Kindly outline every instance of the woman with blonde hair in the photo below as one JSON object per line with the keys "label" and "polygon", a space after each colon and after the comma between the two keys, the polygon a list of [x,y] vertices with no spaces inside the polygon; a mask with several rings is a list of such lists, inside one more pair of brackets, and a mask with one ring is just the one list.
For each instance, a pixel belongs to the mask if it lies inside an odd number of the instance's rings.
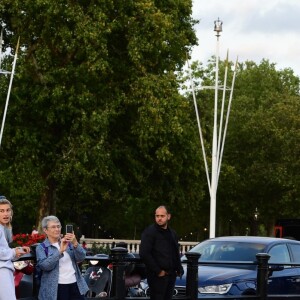
{"label": "woman with blonde hair", "polygon": [[13,211],[11,201],[7,200],[5,196],[0,196],[0,276],[1,280],[0,291],[0,300],[16,300],[13,272],[14,272],[13,260],[18,258],[25,254],[30,252],[30,248],[25,246],[21,247],[14,248],[10,248],[8,244],[12,241],[12,229],[11,224]]}

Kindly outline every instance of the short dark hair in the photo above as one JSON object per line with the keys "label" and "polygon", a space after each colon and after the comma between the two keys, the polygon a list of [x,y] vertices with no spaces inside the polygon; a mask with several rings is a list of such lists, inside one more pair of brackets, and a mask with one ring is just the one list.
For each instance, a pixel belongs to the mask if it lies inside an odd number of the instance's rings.
{"label": "short dark hair", "polygon": [[162,205],[158,206],[155,210],[155,211],[160,208],[164,208],[166,210],[167,214],[170,214],[170,211],[166,205]]}

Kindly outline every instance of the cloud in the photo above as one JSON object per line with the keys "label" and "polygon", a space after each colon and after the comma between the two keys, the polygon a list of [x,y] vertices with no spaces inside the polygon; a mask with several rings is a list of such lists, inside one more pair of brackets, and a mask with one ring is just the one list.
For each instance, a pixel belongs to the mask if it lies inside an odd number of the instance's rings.
{"label": "cloud", "polygon": [[223,31],[220,40],[220,58],[226,57],[227,48],[231,54],[231,60],[235,60],[237,54],[240,58],[239,61],[252,60],[258,63],[263,59],[267,59],[276,64],[279,69],[288,68],[292,68],[296,74],[300,75],[300,63],[299,59],[300,47],[300,28],[298,18],[300,14],[300,0],[253,0],[249,1],[233,0],[194,0],[193,5],[193,17],[201,22],[195,26],[196,33],[199,41],[199,46],[193,49],[192,60],[199,60],[205,63],[211,56],[215,54],[215,48],[216,40],[214,30],[214,21],[219,17],[223,22]]}

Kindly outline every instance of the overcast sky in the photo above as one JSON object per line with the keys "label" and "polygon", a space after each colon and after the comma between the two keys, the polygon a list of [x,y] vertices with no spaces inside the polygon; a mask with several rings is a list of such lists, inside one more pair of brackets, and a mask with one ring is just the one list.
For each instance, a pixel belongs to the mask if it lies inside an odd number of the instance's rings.
{"label": "overcast sky", "polygon": [[234,62],[238,55],[240,63],[250,59],[258,63],[263,59],[267,59],[272,63],[276,63],[278,69],[289,68],[293,69],[296,75],[300,76],[300,0],[193,0],[193,18],[201,21],[195,27],[198,40],[199,46],[193,48],[192,56],[192,60],[198,60],[202,62],[206,65],[208,58],[215,54],[216,50],[216,39],[214,30],[214,21],[220,18],[223,22],[223,31],[220,38],[220,59],[226,59],[227,48],[229,51],[229,59]]}

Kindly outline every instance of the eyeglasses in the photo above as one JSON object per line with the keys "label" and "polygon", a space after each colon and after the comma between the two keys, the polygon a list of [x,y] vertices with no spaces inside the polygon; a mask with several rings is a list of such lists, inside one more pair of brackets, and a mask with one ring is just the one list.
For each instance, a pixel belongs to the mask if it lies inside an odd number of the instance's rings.
{"label": "eyeglasses", "polygon": [[54,226],[47,227],[47,229],[51,229],[52,230],[57,229],[61,229],[62,226],[60,225],[52,225]]}

